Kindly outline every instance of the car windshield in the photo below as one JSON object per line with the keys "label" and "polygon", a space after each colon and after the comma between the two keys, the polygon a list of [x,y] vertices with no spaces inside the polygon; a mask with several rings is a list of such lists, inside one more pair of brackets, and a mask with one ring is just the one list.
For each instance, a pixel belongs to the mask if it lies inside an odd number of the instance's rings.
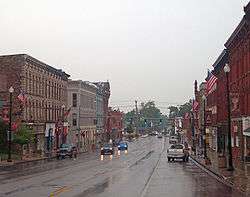
{"label": "car windshield", "polygon": [[68,144],[63,144],[59,147],[62,148],[69,148],[71,146]]}
{"label": "car windshield", "polygon": [[177,144],[175,145],[171,145],[170,149],[183,149],[183,145]]}
{"label": "car windshield", "polygon": [[104,148],[112,148],[112,145],[110,144],[106,144],[105,143]]}

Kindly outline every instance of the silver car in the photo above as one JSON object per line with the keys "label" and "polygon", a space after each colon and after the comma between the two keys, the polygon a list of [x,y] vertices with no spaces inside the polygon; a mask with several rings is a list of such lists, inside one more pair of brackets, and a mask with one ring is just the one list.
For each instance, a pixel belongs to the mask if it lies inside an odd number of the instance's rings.
{"label": "silver car", "polygon": [[167,156],[169,163],[172,159],[174,161],[176,159],[182,159],[184,163],[185,162],[188,161],[189,157],[189,150],[185,148],[186,147],[182,144],[174,144],[172,145],[171,145],[167,151]]}

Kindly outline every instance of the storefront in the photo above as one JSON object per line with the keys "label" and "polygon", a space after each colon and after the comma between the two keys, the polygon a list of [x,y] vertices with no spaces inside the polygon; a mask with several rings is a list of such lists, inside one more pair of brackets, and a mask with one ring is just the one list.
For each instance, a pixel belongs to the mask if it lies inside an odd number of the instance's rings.
{"label": "storefront", "polygon": [[47,153],[52,152],[52,151],[55,146],[55,131],[56,127],[55,123],[46,123],[45,126],[46,124],[45,129],[45,152]]}
{"label": "storefront", "polygon": [[244,161],[245,161],[249,162],[250,160],[250,117],[245,117],[243,118],[242,119],[243,132],[244,144]]}

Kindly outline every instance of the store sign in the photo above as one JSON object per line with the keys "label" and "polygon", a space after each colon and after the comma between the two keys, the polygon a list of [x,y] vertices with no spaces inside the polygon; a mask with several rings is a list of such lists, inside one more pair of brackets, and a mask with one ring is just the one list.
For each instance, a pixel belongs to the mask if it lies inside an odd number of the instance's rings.
{"label": "store sign", "polygon": [[248,136],[250,136],[250,117],[246,117],[242,118],[243,135]]}

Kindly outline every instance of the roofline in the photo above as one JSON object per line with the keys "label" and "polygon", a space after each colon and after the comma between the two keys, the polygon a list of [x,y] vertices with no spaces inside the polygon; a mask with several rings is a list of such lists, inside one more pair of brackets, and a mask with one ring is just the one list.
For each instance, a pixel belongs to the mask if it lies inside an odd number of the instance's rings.
{"label": "roofline", "polygon": [[228,39],[224,45],[227,49],[228,48],[235,38],[246,23],[245,16],[243,16],[243,17],[238,25],[231,35]]}
{"label": "roofline", "polygon": [[224,49],[216,60],[212,66],[213,66],[215,69],[218,65],[227,54],[227,49]]}
{"label": "roofline", "polygon": [[12,54],[10,55],[1,55],[0,58],[3,57],[3,58],[6,57],[15,56],[19,57],[17,56],[23,57],[26,61],[27,59],[31,61],[31,62],[35,62],[34,63],[46,68],[51,70],[55,72],[57,74],[61,76],[64,76],[65,79],[69,78],[71,76],[62,70],[61,69],[57,69],[37,59],[27,54]]}

